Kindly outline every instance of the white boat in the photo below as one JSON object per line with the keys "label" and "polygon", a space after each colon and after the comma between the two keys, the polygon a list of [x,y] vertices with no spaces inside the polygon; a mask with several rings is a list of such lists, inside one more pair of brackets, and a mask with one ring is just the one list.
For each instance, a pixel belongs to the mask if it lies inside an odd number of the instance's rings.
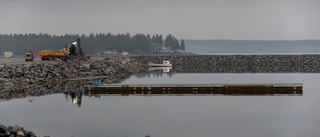
{"label": "white boat", "polygon": [[163,63],[162,64],[154,63],[148,63],[149,67],[172,67],[172,64],[168,61],[163,61]]}
{"label": "white boat", "polygon": [[171,71],[172,67],[149,67],[148,71],[161,71],[165,73],[170,72],[170,69]]}
{"label": "white boat", "polygon": [[4,58],[9,58],[13,57],[13,52],[9,51],[5,51],[4,54]]}

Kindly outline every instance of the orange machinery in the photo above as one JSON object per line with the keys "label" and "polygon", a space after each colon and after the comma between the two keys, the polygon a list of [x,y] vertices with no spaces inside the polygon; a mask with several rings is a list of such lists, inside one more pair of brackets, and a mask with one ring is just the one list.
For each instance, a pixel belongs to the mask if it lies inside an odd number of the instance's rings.
{"label": "orange machinery", "polygon": [[33,51],[33,47],[32,46],[28,46],[27,49],[27,51],[25,57],[25,61],[33,61],[34,59]]}

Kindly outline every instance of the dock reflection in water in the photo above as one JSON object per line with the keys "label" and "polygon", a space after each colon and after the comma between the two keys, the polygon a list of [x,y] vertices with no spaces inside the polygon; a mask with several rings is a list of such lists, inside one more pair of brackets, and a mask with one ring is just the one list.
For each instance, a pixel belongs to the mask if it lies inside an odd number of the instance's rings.
{"label": "dock reflection in water", "polygon": [[302,96],[303,92],[303,84],[254,84],[256,85],[250,84],[237,84],[239,85],[231,84],[222,85],[220,84],[185,84],[181,85],[173,84],[158,84],[154,85],[150,84],[143,85],[137,84],[121,85],[113,84],[115,85],[95,86],[86,86],[84,96],[99,96],[122,95],[138,95],[147,96],[152,95],[150,96],[161,95],[174,95],[178,96],[189,95],[193,96],[198,95],[214,95],[237,96],[278,96],[282,95],[295,96]]}

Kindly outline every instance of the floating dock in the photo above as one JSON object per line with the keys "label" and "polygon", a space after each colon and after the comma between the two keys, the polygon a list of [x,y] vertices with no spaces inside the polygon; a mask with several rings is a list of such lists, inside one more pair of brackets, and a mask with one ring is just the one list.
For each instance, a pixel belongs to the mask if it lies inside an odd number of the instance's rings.
{"label": "floating dock", "polygon": [[176,96],[189,95],[193,96],[200,95],[212,95],[239,96],[290,96],[290,95],[297,96],[302,96],[303,92],[303,84],[110,84],[112,85],[90,86],[85,86],[85,91],[84,96],[101,96],[124,95],[122,96],[129,95],[140,95],[145,96],[152,95],[150,96],[163,95],[178,95]]}

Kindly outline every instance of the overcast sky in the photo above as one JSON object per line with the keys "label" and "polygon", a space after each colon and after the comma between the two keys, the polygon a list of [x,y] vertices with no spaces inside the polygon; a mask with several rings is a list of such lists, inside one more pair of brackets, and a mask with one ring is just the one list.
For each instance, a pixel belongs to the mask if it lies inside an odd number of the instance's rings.
{"label": "overcast sky", "polygon": [[320,0],[50,0],[0,0],[0,34],[19,33],[46,33],[59,35],[64,34],[78,34],[103,33],[110,32],[114,34],[123,33],[129,33],[133,35],[137,33],[150,34],[160,34],[165,35],[172,34],[178,38],[191,39],[212,39],[267,40],[284,40],[307,39],[320,39]]}

